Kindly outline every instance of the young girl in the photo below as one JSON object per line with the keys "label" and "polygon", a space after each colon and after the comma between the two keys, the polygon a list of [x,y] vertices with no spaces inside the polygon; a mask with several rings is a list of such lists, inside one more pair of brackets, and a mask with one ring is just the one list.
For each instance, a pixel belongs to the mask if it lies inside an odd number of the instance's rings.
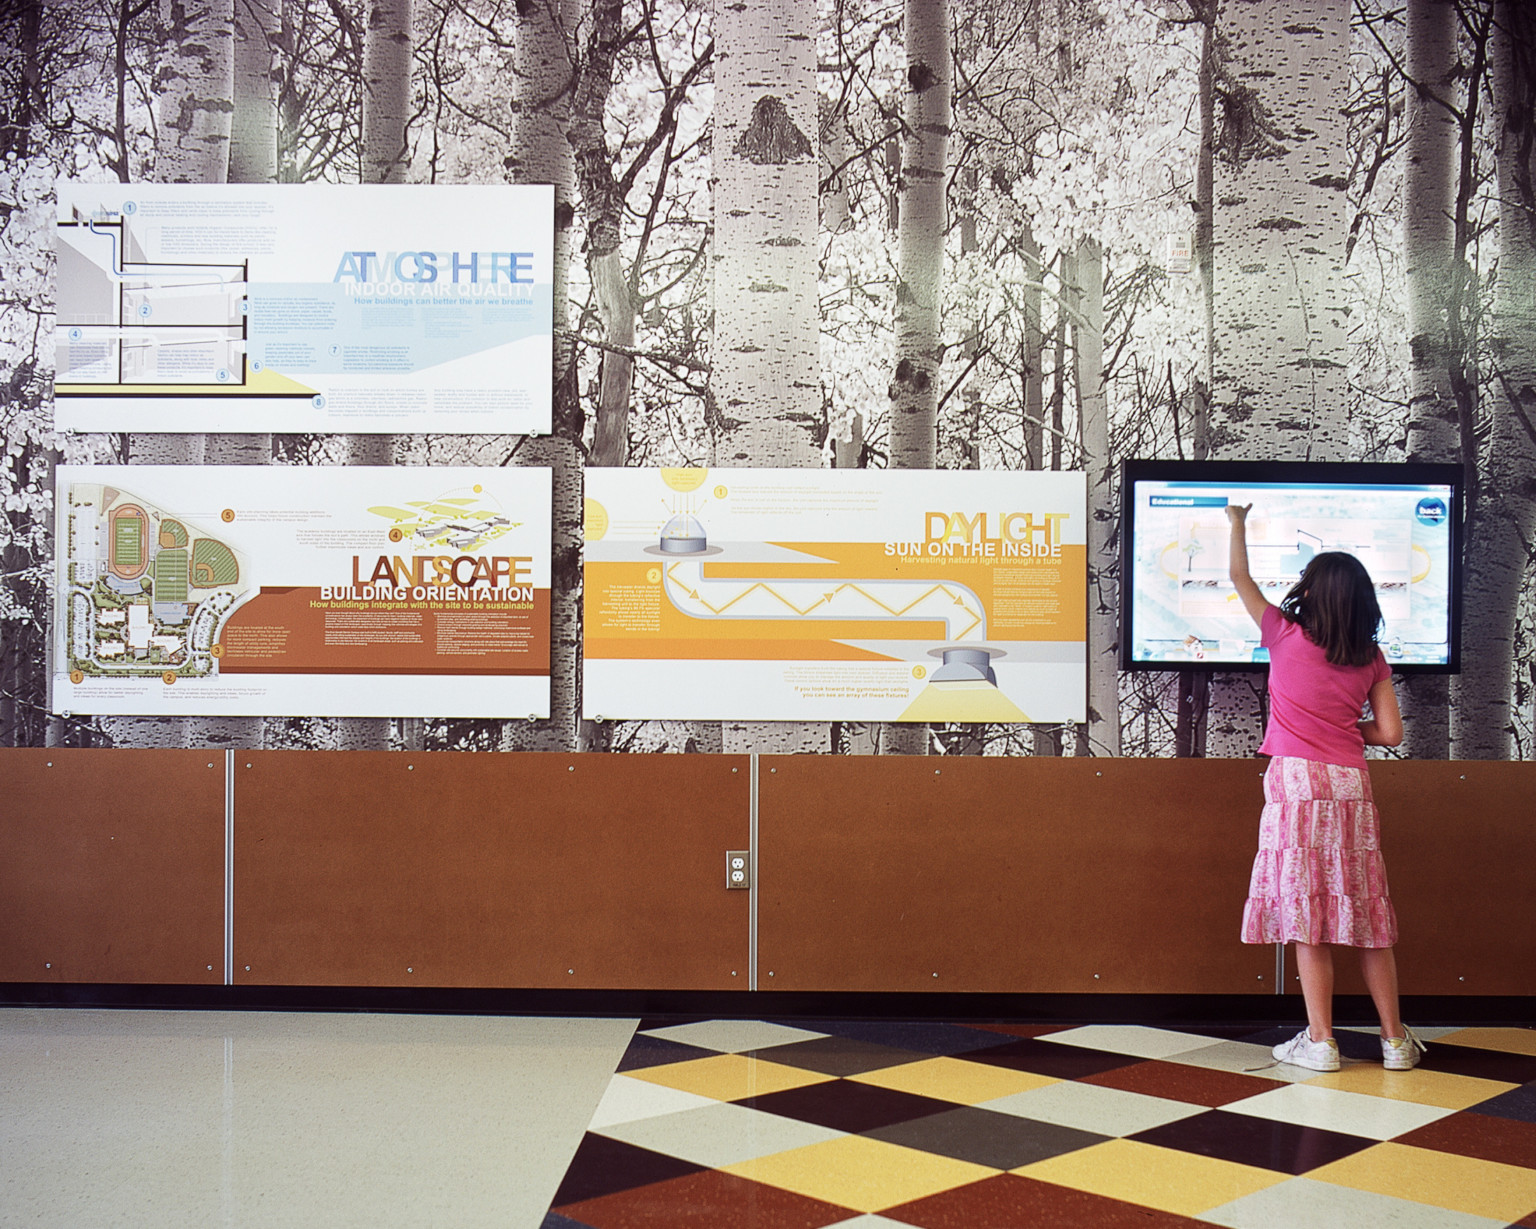
{"label": "young girl", "polygon": [[[1261,644],[1270,650],[1270,717],[1260,752],[1273,757],[1265,774],[1260,840],[1243,918],[1242,937],[1246,943],[1294,943],[1310,1027],[1272,1051],[1278,1061],[1322,1071],[1338,1070],[1339,1053],[1332,1026],[1333,944],[1359,948],[1362,972],[1380,1018],[1383,1061],[1388,1070],[1412,1069],[1424,1046],[1400,1021],[1394,953],[1397,925],[1379,849],[1379,821],[1362,752],[1365,745],[1396,746],[1402,739],[1402,724],[1388,666],[1374,639],[1382,618],[1372,582],[1364,566],[1352,555],[1334,551],[1315,556],[1278,607],[1270,605],[1249,573],[1245,520],[1251,505],[1226,507],[1230,525],[1230,575],[1245,609],[1261,627]],[[1368,697],[1373,717],[1360,716]]]}

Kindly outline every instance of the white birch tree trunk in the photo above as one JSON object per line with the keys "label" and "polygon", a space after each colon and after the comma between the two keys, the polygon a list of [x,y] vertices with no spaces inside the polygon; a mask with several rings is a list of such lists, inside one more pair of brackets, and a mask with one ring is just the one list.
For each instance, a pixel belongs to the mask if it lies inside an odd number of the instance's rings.
{"label": "white birch tree trunk", "polygon": [[947,0],[906,0],[903,29],[906,45],[906,72],[899,217],[899,266],[896,299],[896,368],[891,386],[890,468],[932,468],[935,461],[935,419],[943,354],[941,325],[948,147],[952,116],[952,75]]}
{"label": "white birch tree trunk", "polygon": [[[708,406],[715,435],[711,462],[717,466],[818,467],[823,462],[812,433],[821,417],[817,276],[818,186],[818,100],[815,78],[816,7],[798,0],[764,0],[751,4],[716,0],[714,11],[716,92],[712,149],[714,213],[712,267],[715,322]],[[722,749],[732,753],[826,751],[830,737],[827,725],[807,723],[726,722],[722,729]]]}
{"label": "white birch tree trunk", "polygon": [[621,466],[627,461],[629,408],[633,379],[633,350],[636,338],[636,310],[622,245],[623,193],[616,179],[603,123],[613,85],[616,56],[625,34],[622,0],[592,0],[579,62],[568,134],[585,217],[586,258],[595,304],[605,340],[617,348],[603,352],[589,463],[598,466]]}
{"label": "white birch tree trunk", "polygon": [[577,750],[580,703],[581,573],[582,494],[581,423],[568,321],[570,242],[576,192],[573,152],[568,136],[571,119],[568,86],[573,69],[572,39],[579,13],[576,0],[535,0],[517,17],[513,65],[516,98],[508,167],[514,182],[553,184],[555,201],[553,295],[553,430],[549,436],[525,439],[514,463],[553,469],[551,600],[551,686],[549,720],[508,725],[502,739],[503,750]]}
{"label": "white birch tree trunk", "polygon": [[715,318],[710,392],[717,429],[714,464],[813,467],[822,464],[812,431],[820,416],[819,321],[817,294],[818,155],[812,138],[818,131],[818,102],[815,84],[815,7],[796,0],[768,0],[748,5],[718,0],[715,7],[716,79],[713,151],[714,223],[713,277]]}
{"label": "white birch tree trunk", "polygon": [[[1216,354],[1210,407],[1211,455],[1216,459],[1339,460],[1348,454],[1344,269],[1346,234],[1347,133],[1343,112],[1348,98],[1349,0],[1230,0],[1219,11],[1225,85],[1218,117],[1214,174],[1214,323]],[[1207,746],[1214,755],[1243,757],[1254,753],[1260,740],[1260,688],[1253,679],[1226,675],[1212,680]]]}
{"label": "white birch tree trunk", "polygon": [[1529,599],[1533,546],[1536,542],[1536,187],[1536,158],[1532,120],[1536,99],[1536,13],[1526,4],[1501,0],[1494,10],[1493,101],[1499,127],[1497,166],[1500,256],[1493,305],[1494,394],[1488,398],[1489,438],[1469,525],[1464,593],[1463,670],[1456,680],[1452,710],[1452,752],[1456,758],[1508,758],[1518,753],[1513,739],[1517,622],[1520,601]]}
{"label": "white birch tree trunk", "polygon": [[[1411,0],[1407,6],[1403,217],[1407,320],[1410,350],[1407,460],[1452,462],[1460,453],[1459,412],[1451,375],[1452,364],[1461,365],[1464,357],[1453,352],[1449,317],[1460,308],[1452,278],[1465,278],[1466,268],[1455,269],[1454,209],[1459,168],[1459,128],[1451,106],[1459,101],[1458,22],[1454,0]],[[1448,682],[1446,676],[1420,675],[1407,678],[1400,689],[1404,723],[1403,752],[1415,758],[1444,758],[1449,739]]]}
{"label": "white birch tree trunk", "polygon": [[154,74],[157,120],[154,173],[158,183],[220,183],[226,180],[229,162],[234,86],[233,32],[233,0],[161,0],[160,21],[164,53]]}
{"label": "white birch tree trunk", "polygon": [[[369,0],[366,9],[363,43],[361,137],[362,143],[362,181],[373,184],[404,183],[409,163],[407,127],[412,89],[412,0]],[[390,743],[390,719],[348,717],[335,720],[334,735],[338,749],[386,749]],[[392,434],[353,435],[349,440],[348,459],[353,465],[392,465],[396,463],[396,440]]]}
{"label": "white birch tree trunk", "polygon": [[[158,33],[165,49],[154,77],[157,125],[153,166],[156,181],[173,183],[224,183],[228,176],[233,102],[233,0],[164,0],[160,7]],[[204,722],[191,718],[104,717],[100,725],[116,746],[181,747],[200,744]],[[129,436],[128,461],[139,464],[199,464],[205,462],[206,438],[200,433],[140,433]]]}
{"label": "white birch tree trunk", "polygon": [[[234,0],[233,107],[229,153],[228,181],[232,183],[271,183],[277,180],[277,138],[276,45],[280,16],[272,0]],[[273,459],[271,433],[207,434],[202,454],[206,465],[266,465]],[[265,740],[265,720],[260,717],[212,717],[199,719],[202,740],[216,746],[260,748]]]}
{"label": "white birch tree trunk", "polygon": [[1118,551],[1107,399],[1103,376],[1104,305],[1104,256],[1098,241],[1085,238],[1078,243],[1076,264],[1080,290],[1081,319],[1076,327],[1077,386],[1080,392],[1084,462],[1087,473],[1088,623],[1088,718],[1085,727],[1088,754],[1119,755],[1121,747],[1118,690]]}
{"label": "white birch tree trunk", "polygon": [[229,163],[229,181],[247,183],[276,183],[278,176],[277,52],[281,22],[281,0],[234,0],[233,106]]}
{"label": "white birch tree trunk", "polygon": [[[899,262],[896,295],[896,366],[890,386],[889,467],[895,469],[932,469],[936,461],[936,416],[943,351],[941,320],[949,136],[952,124],[952,64],[947,0],[906,0],[903,21],[906,61],[898,219]],[[931,741],[926,724],[885,724],[880,731],[881,753],[925,754]]]}
{"label": "white birch tree trunk", "polygon": [[367,0],[363,46],[362,133],[363,183],[405,183],[409,159],[407,126],[410,115],[412,71],[412,0]]}

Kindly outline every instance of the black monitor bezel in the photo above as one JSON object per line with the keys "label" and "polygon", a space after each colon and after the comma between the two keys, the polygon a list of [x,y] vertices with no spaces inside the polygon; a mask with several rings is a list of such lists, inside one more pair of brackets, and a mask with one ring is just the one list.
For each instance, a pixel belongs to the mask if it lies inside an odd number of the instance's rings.
{"label": "black monitor bezel", "polygon": [[1120,477],[1119,668],[1123,671],[1177,672],[1197,669],[1213,672],[1260,672],[1268,670],[1267,662],[1214,662],[1201,666],[1132,660],[1132,574],[1136,483],[1143,481],[1176,481],[1390,485],[1433,484],[1451,487],[1449,618],[1449,660],[1445,663],[1391,663],[1394,674],[1459,674],[1461,667],[1461,611],[1462,601],[1465,474],[1461,465],[1452,463],[1206,461],[1129,459],[1122,461]]}

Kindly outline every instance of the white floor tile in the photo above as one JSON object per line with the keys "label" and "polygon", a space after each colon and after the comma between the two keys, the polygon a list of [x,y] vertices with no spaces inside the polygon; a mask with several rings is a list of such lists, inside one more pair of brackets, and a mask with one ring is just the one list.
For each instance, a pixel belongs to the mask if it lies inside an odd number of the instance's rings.
{"label": "white floor tile", "polygon": [[603,1130],[603,1135],[705,1166],[718,1168],[837,1138],[845,1133],[736,1105],[716,1102],[699,1109],[617,1125]]}
{"label": "white floor tile", "polygon": [[635,1021],[397,1015],[96,1011],[0,1009],[0,1157],[4,1157],[2,1223],[37,1229],[92,1226],[167,1229],[336,1229],[451,1225],[458,1229],[536,1229],[633,1030]]}
{"label": "white floor tile", "polygon": [[762,1021],[716,1020],[647,1030],[645,1034],[723,1053],[737,1053],[821,1037],[827,1034]]}
{"label": "white floor tile", "polygon": [[1132,1092],[1071,1081],[1064,1081],[982,1103],[980,1108],[1111,1136],[1125,1136],[1206,1112],[1206,1107]]}
{"label": "white floor tile", "polygon": [[1503,1222],[1300,1177],[1276,1185],[1200,1214],[1202,1220],[1232,1229],[1390,1229],[1505,1229]]}
{"label": "white floor tile", "polygon": [[1176,1054],[1209,1047],[1213,1041],[1211,1037],[1143,1026],[1111,1026],[1089,1025],[1044,1035],[1039,1040],[1054,1043],[1071,1045],[1151,1059],[1163,1059]]}
{"label": "white floor tile", "polygon": [[1293,1082],[1285,1088],[1271,1090],[1222,1106],[1225,1111],[1386,1141],[1456,1112],[1448,1109]]}
{"label": "white floor tile", "polygon": [[1271,1047],[1227,1040],[1203,1048],[1171,1054],[1165,1061],[1209,1069],[1256,1075],[1268,1079],[1286,1082],[1299,1082],[1316,1077],[1319,1072],[1283,1063],[1274,1063]]}
{"label": "white floor tile", "polygon": [[614,1076],[593,1114],[588,1130],[601,1131],[611,1126],[719,1104],[710,1098],[619,1074]]}

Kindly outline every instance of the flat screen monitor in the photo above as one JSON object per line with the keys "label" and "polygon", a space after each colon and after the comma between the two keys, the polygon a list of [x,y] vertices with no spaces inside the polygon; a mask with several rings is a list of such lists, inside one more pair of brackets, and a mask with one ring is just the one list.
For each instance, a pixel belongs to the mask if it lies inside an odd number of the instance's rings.
{"label": "flat screen monitor", "polygon": [[1260,646],[1258,627],[1244,609],[1228,576],[1228,503],[1253,505],[1247,521],[1250,571],[1268,602],[1278,606],[1314,554],[1342,550],[1358,557],[1373,577],[1384,620],[1377,637],[1391,667],[1399,672],[1448,673],[1459,670],[1462,473],[1460,466],[1435,464],[1212,462],[1132,460],[1123,463],[1121,492],[1121,665],[1128,670],[1213,669],[1263,669],[1269,652]]}

